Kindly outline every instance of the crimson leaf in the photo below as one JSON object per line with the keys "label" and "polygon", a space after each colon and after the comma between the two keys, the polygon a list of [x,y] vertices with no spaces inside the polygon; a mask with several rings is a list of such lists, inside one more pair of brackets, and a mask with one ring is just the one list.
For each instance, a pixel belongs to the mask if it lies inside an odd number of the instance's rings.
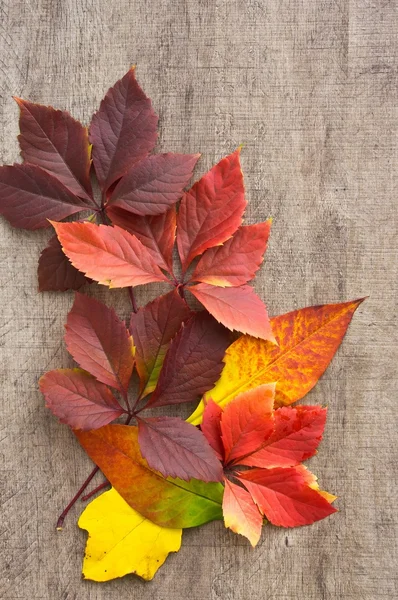
{"label": "crimson leaf", "polygon": [[85,284],[91,281],[87,278],[72,265],[62,250],[62,248],[57,236],[52,236],[47,245],[42,252],[39,259],[38,268],[39,291],[55,291],[78,290]]}

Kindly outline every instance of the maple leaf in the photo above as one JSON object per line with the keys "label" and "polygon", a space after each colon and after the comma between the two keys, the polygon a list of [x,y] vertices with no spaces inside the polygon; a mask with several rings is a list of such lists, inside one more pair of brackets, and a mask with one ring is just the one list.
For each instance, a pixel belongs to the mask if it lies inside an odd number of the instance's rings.
{"label": "maple leaf", "polygon": [[163,269],[171,273],[173,272],[173,264],[172,257],[176,231],[176,210],[174,206],[164,213],[160,215],[150,216],[142,216],[134,215],[122,209],[112,206],[107,207],[107,214],[113,224],[119,226],[137,237],[142,244],[146,247],[156,264]]}
{"label": "maple leaf", "polygon": [[206,250],[197,264],[191,277],[191,281],[197,281],[221,287],[241,286],[254,278],[256,272],[260,266],[266,249],[272,221],[271,218],[265,222],[240,227],[235,234],[222,245]]}
{"label": "maple leaf", "polygon": [[151,408],[160,406],[178,404],[197,400],[203,393],[211,388],[221,372],[223,364],[222,360],[230,341],[229,332],[204,311],[193,315],[180,330],[172,341],[166,355],[156,388],[146,406]]}
{"label": "maple leaf", "polygon": [[111,484],[131,507],[153,522],[163,527],[186,528],[194,527],[210,521],[222,518],[221,510],[223,487],[220,483],[207,483],[193,479],[188,482],[178,479],[166,478],[149,468],[146,460],[142,458],[138,442],[138,430],[136,426],[116,425],[108,425],[99,429],[90,431],[74,431],[77,439],[93,461],[97,464]]}
{"label": "maple leaf", "polygon": [[[247,336],[242,336],[229,347],[224,360],[225,365],[220,378],[213,389],[209,391],[207,396],[223,407],[240,393],[265,383],[278,382],[275,401],[278,406],[288,405],[299,400],[312,389],[331,361],[343,338],[354,313],[364,299],[354,301],[338,304],[325,305],[303,308],[271,319],[271,327],[279,345]],[[194,424],[199,424],[203,415],[204,404],[203,400],[188,420]]]}
{"label": "maple leaf", "polygon": [[158,118],[152,108],[151,103],[138,84],[135,77],[135,69],[134,67],[127,72],[125,76],[109,89],[101,103],[98,111],[94,114],[89,130],[89,136],[90,142],[93,146],[92,156],[96,175],[104,193],[116,181],[125,174],[134,163],[145,158],[155,145],[157,137],[157,126]]}
{"label": "maple leaf", "polygon": [[170,552],[178,552],[181,546],[182,530],[162,527],[152,522],[130,507],[113,488],[91,502],[85,509],[79,519],[78,524],[80,528],[88,531],[88,536],[83,564],[83,578],[101,582],[111,580],[132,573],[148,581],[152,579],[167,557]]}
{"label": "maple leaf", "polygon": [[27,101],[19,98],[14,98],[20,107],[20,118],[19,122],[20,132],[18,138],[21,149],[21,154],[25,162],[37,165],[54,176],[75,195],[83,198],[92,204],[92,189],[90,179],[90,154],[87,129],[67,112]]}
{"label": "maple leaf", "polygon": [[181,198],[184,188],[188,183],[192,175],[193,169],[200,155],[188,155],[168,153],[166,154],[152,155],[134,165],[118,183],[110,197],[107,206],[116,206],[134,214],[142,216],[149,215],[158,215],[163,213]]}
{"label": "maple leaf", "polygon": [[38,271],[39,291],[55,291],[78,290],[84,285],[92,281],[86,277],[72,265],[62,250],[62,248],[57,236],[52,236],[47,245],[41,253],[38,265]]}
{"label": "maple leaf", "polygon": [[244,193],[243,177],[240,165],[240,148],[232,154],[224,158],[199,180],[182,198],[177,221],[177,244],[184,272],[195,257],[201,254],[207,249],[225,242],[239,227],[246,204]]}
{"label": "maple leaf", "polygon": [[144,397],[155,389],[167,350],[171,341],[180,329],[182,324],[191,314],[190,308],[175,289],[167,294],[157,298],[131,315],[130,328],[136,348],[135,356],[137,369],[140,379],[140,396]]}
{"label": "maple leaf", "polygon": [[90,207],[83,199],[76,196],[55,177],[39,166],[26,163],[0,167],[0,213],[15,227],[31,230],[50,226],[49,219],[60,220]]}
{"label": "maple leaf", "polygon": [[[305,426],[305,433],[293,430],[297,422],[297,409],[290,407],[273,410],[275,385],[265,384],[239,395],[219,413],[220,424],[217,431],[214,422],[210,432],[207,425],[208,419],[206,412],[210,412],[212,422],[216,417],[214,403],[209,402],[205,409],[203,433],[213,445],[218,430],[218,445],[222,443],[225,469],[225,485],[223,508],[225,526],[247,537],[253,546],[259,541],[263,515],[274,525],[289,527],[311,524],[337,511],[331,504],[335,497],[319,490],[315,477],[301,465],[297,465],[298,461],[314,454],[322,436],[325,419],[320,424],[319,415],[322,411],[321,407],[311,407],[303,410],[311,417]],[[268,446],[274,453],[274,461],[270,463],[268,455],[261,454]],[[253,462],[261,467],[242,471],[241,466],[253,466],[252,457],[256,457]],[[290,422],[285,431],[282,424],[285,419]],[[279,456],[284,467],[270,465],[278,464]]]}
{"label": "maple leaf", "polygon": [[150,254],[139,240],[133,235],[120,228],[103,225],[98,226],[89,222],[79,223],[60,223],[52,222],[64,252],[68,257],[73,265],[87,276],[99,282],[112,288],[143,284],[158,281],[170,281],[162,273]]}
{"label": "maple leaf", "polygon": [[95,300],[76,292],[74,304],[68,315],[66,326],[65,340],[68,351],[80,366],[94,376],[103,383],[109,385],[126,394],[134,363],[134,357],[133,340],[124,323],[119,319],[114,310]]}
{"label": "maple leaf", "polygon": [[97,381],[92,375],[81,369],[59,369],[48,372],[39,379],[39,387],[45,398],[46,405],[61,422],[77,429],[87,430],[99,428],[109,423],[126,412],[120,405],[107,386]]}

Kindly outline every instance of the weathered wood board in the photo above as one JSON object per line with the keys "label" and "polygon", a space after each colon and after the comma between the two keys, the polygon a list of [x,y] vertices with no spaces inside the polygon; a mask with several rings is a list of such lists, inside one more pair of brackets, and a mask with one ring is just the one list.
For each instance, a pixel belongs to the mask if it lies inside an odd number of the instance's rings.
{"label": "weathered wood board", "polygon": [[[197,175],[242,142],[245,146],[242,156],[249,203],[247,222],[274,216],[271,245],[256,286],[273,315],[306,305],[351,299],[367,295],[333,364],[307,399],[330,406],[326,437],[312,466],[324,487],[338,495],[339,514],[311,527],[292,530],[266,528],[259,546],[253,551],[244,539],[227,532],[219,522],[185,533],[181,552],[170,557],[151,584],[131,577],[101,585],[81,580],[80,568],[86,534],[75,526],[82,504],[76,507],[61,534],[53,529],[57,516],[92,466],[65,426],[59,425],[44,407],[36,381],[45,370],[70,364],[62,339],[63,325],[73,294],[37,293],[36,261],[50,233],[31,233],[13,229],[2,219],[0,223],[1,328],[0,333],[1,397],[0,424],[1,510],[0,515],[0,597],[9,600],[149,600],[246,600],[250,598],[283,600],[390,600],[397,596],[396,489],[397,452],[397,351],[398,5],[394,0],[120,0],[0,0],[0,160],[7,163],[18,160],[17,109],[12,94],[68,110],[86,123],[108,87],[136,62],[138,78],[161,116],[160,151],[203,152]],[[124,291],[89,290],[127,316],[128,301]],[[149,297],[140,289],[137,300],[142,304]]]}

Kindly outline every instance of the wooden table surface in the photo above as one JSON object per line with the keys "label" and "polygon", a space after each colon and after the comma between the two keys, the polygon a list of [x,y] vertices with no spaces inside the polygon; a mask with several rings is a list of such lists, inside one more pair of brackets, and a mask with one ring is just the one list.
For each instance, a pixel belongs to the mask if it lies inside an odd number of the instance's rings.
{"label": "wooden table surface", "polygon": [[[5,164],[18,160],[18,113],[12,94],[67,110],[86,123],[108,87],[136,62],[138,78],[160,115],[159,151],[203,152],[196,175],[244,142],[242,158],[248,198],[247,223],[274,216],[271,244],[256,287],[273,315],[311,304],[343,301],[369,295],[369,299],[361,306],[332,365],[306,400],[329,405],[327,431],[319,453],[310,463],[324,488],[337,494],[340,513],[313,526],[291,530],[267,527],[255,551],[244,539],[225,530],[220,522],[184,532],[182,551],[170,557],[150,584],[131,576],[105,584],[82,581],[80,571],[86,534],[75,526],[82,502],[73,510],[62,534],[54,530],[55,519],[92,467],[67,427],[59,424],[45,408],[36,381],[46,369],[71,366],[61,335],[73,293],[37,293],[36,262],[50,232],[17,231],[1,218],[1,423],[0,596],[8,600],[186,600],[246,600],[250,599],[301,600],[390,600],[397,596],[396,496],[397,444],[397,230],[398,144],[397,140],[398,4],[393,0],[109,0],[0,0],[0,158]],[[91,287],[89,293],[115,306],[122,317],[129,314],[126,291]],[[140,305],[148,299],[147,291],[141,288],[138,295]]]}

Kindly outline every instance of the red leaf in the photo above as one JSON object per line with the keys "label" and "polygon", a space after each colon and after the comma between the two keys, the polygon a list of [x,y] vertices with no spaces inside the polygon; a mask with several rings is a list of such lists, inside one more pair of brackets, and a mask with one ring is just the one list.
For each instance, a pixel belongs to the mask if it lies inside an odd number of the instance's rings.
{"label": "red leaf", "polygon": [[180,296],[176,289],[167,294],[157,298],[131,315],[130,328],[136,350],[135,354],[136,366],[140,379],[140,395],[143,397],[155,389],[167,350],[173,337],[177,334],[183,322],[190,316],[191,312],[187,304]]}
{"label": "red leaf", "polygon": [[177,242],[179,254],[185,271],[193,259],[207,249],[224,243],[239,227],[246,204],[244,196],[244,189],[242,172],[240,166],[240,149],[223,159],[206,174],[183,196],[178,214],[177,227]]}
{"label": "red leaf", "polygon": [[267,244],[271,225],[271,219],[265,222],[253,225],[240,227],[233,237],[227,240],[223,245],[208,249],[200,259],[191,278],[192,281],[198,281],[222,287],[240,286],[253,279],[263,259]]}
{"label": "red leaf", "polygon": [[226,329],[220,325],[209,315],[205,311],[194,314],[180,330],[172,341],[166,355],[157,386],[147,406],[149,407],[178,404],[197,400],[206,391],[210,389],[219,376],[223,367],[222,360],[226,349],[230,342],[229,335]]}
{"label": "red leaf", "polygon": [[87,200],[92,204],[92,191],[90,179],[90,156],[87,129],[67,112],[56,110],[52,107],[33,103],[15,97],[20,109],[20,117],[19,124],[21,133],[18,137],[21,149],[21,155],[26,162],[40,166],[58,179],[74,194]]}
{"label": "red leaf", "polygon": [[200,155],[189,155],[169,153],[149,156],[140,162],[133,165],[124,177],[119,181],[110,198],[108,204],[121,208],[129,212],[139,215],[158,215],[163,213],[181,198],[184,188],[191,178],[194,167]]}
{"label": "red leaf", "polygon": [[275,384],[265,384],[243,393],[225,407],[221,417],[221,428],[225,459],[226,464],[234,462],[241,464],[240,458],[251,454],[260,447],[271,434],[274,428],[273,409],[275,390]]}
{"label": "red leaf", "polygon": [[89,131],[90,141],[93,145],[92,156],[96,174],[102,188],[105,192],[114,182],[125,174],[132,164],[146,157],[155,145],[157,137],[157,126],[158,118],[152,108],[151,101],[146,96],[136,81],[134,67],[125,74],[125,76],[109,89],[98,110],[93,116]]}
{"label": "red leaf", "polygon": [[89,222],[79,223],[58,223],[52,222],[64,252],[76,268],[101,284],[108,285],[112,288],[143,284],[158,281],[169,281],[154,262],[150,254],[136,237],[118,227],[102,225],[98,226]]}
{"label": "red leaf", "polygon": [[326,421],[327,409],[319,406],[298,406],[294,407],[282,407],[274,412],[275,426],[274,433],[268,438],[259,451],[239,461],[239,464],[256,467],[290,467],[298,464],[314,455],[322,437]]}
{"label": "red leaf", "polygon": [[147,461],[149,466],[166,476],[177,477],[184,480],[197,479],[208,482],[223,480],[223,471],[222,466],[201,431],[181,419],[174,417],[158,417],[156,418],[138,419],[139,443],[142,455]]}
{"label": "red leaf", "polygon": [[146,247],[156,264],[163,269],[172,273],[172,256],[175,239],[176,225],[176,211],[175,207],[160,215],[152,216],[143,216],[133,215],[122,209],[111,206],[106,208],[107,214],[113,224],[119,226],[137,237],[142,244]]}
{"label": "red leaf", "polygon": [[46,405],[60,421],[76,429],[86,430],[97,429],[109,423],[126,412],[121,406],[108,388],[82,369],[60,369],[48,372],[40,378],[39,385],[46,401]]}
{"label": "red leaf", "polygon": [[225,527],[229,528],[234,532],[245,536],[250,542],[254,548],[260,539],[263,520],[262,516],[250,495],[245,489],[237,485],[226,479],[223,500],[223,510]]}
{"label": "red leaf", "polygon": [[65,341],[68,350],[78,364],[93,375],[100,381],[117,389],[124,394],[127,390],[134,363],[133,346],[133,341],[124,323],[119,319],[114,310],[95,300],[76,292],[74,305],[68,315],[66,326]]}
{"label": "red leaf", "polygon": [[65,291],[70,289],[77,290],[90,281],[72,265],[64,253],[57,237],[53,236],[49,241],[48,245],[42,252],[39,259],[38,268],[39,291]]}
{"label": "red leaf", "polygon": [[269,341],[275,342],[266,308],[261,299],[257,296],[252,288],[247,285],[234,288],[222,288],[203,283],[188,288],[189,290],[219,322],[230,329]]}
{"label": "red leaf", "polygon": [[222,408],[217,404],[213,400],[209,399],[206,404],[201,425],[201,429],[206,438],[220,460],[224,460],[224,449],[221,437],[221,422]]}
{"label": "red leaf", "polygon": [[88,208],[87,204],[81,199],[71,193],[60,181],[38,166],[25,163],[0,167],[0,212],[13,226],[31,230],[50,226],[49,219],[59,220]]}
{"label": "red leaf", "polygon": [[292,527],[311,524],[337,511],[321,493],[308,485],[299,469],[291,468],[259,469],[252,469],[238,475],[239,480],[243,483],[262,512],[270,522],[277,526]]}

